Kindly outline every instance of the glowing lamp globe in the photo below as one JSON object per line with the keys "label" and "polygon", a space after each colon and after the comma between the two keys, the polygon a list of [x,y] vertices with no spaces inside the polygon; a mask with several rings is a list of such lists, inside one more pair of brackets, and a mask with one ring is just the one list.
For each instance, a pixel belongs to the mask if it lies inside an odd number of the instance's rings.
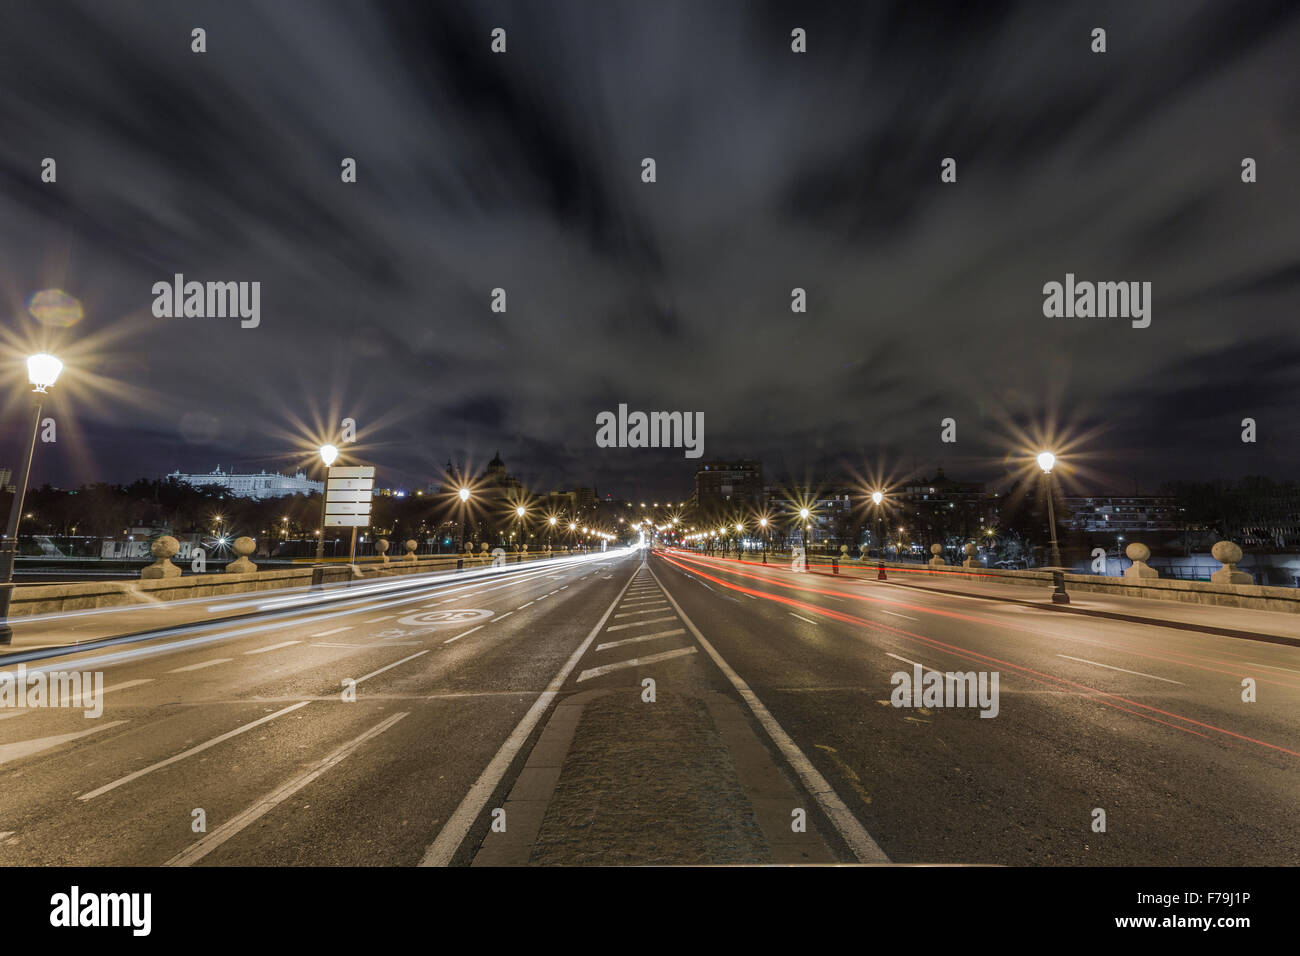
{"label": "glowing lamp globe", "polygon": [[29,381],[37,392],[45,392],[47,388],[54,384],[63,368],[63,363],[51,354],[41,353],[28,357],[27,362]]}

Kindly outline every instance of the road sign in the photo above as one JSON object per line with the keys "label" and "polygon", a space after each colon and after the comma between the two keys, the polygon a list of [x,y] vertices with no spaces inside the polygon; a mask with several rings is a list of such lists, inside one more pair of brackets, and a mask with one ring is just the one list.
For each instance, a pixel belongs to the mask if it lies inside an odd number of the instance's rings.
{"label": "road sign", "polygon": [[342,466],[329,468],[326,491],[324,523],[326,527],[367,527],[370,522],[370,512],[373,496],[374,466]]}

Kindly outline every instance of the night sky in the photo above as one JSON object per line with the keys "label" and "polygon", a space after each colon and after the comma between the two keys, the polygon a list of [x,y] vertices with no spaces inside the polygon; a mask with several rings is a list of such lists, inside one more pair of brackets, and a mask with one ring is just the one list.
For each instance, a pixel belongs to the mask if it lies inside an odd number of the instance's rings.
{"label": "night sky", "polygon": [[[616,496],[686,498],[695,465],[678,449],[597,449],[595,415],[618,407],[705,413],[705,457],[760,456],[771,479],[841,472],[895,477],[941,465],[954,477],[997,478],[1020,437],[1046,432],[1073,443],[1086,488],[1149,491],[1163,478],[1300,477],[1300,69],[1300,6],[1293,2],[1039,3],[512,2],[2,2],[0,6],[0,301],[4,311],[1,468],[17,459],[28,427],[21,359],[34,346],[57,348],[69,367],[51,395],[59,442],[39,446],[32,481],[69,485],[215,467],[287,469],[346,415],[360,426],[354,456],[380,466],[379,485],[424,485],[448,461],[478,469],[496,452],[537,491],[591,484]],[[237,319],[154,317],[151,287],[177,273],[193,280],[261,282],[261,326],[242,330]],[[1043,317],[1043,285],[1070,272],[1083,280],[1152,282],[1152,322]],[[31,294],[58,287],[83,301],[85,319],[56,328],[27,314]],[[958,182],[939,182],[942,158],[958,160]],[[807,289],[808,313],[791,313],[791,288]],[[942,418],[957,419],[957,444],[940,443]],[[1107,53],[1090,52],[1092,27],[1107,29]],[[358,182],[340,182],[342,158],[358,160]],[[1257,419],[1258,443],[1240,441],[1242,418]],[[1241,182],[1242,158],[1258,161],[1258,183]],[[207,53],[191,53],[192,28],[207,30]],[[57,183],[41,182],[42,158],[57,159]],[[790,51],[793,28],[807,30],[807,54]],[[507,30],[507,54],[488,48],[496,26]],[[642,158],[657,160],[657,183],[641,182]],[[507,313],[489,310],[493,288],[507,290]]]}

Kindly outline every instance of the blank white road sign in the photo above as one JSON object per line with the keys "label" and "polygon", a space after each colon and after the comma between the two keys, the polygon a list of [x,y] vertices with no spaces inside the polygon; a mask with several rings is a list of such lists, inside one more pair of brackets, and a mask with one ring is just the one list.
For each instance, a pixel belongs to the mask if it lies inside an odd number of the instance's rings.
{"label": "blank white road sign", "polygon": [[324,524],[328,527],[368,527],[373,496],[374,466],[369,466],[330,467],[327,481]]}

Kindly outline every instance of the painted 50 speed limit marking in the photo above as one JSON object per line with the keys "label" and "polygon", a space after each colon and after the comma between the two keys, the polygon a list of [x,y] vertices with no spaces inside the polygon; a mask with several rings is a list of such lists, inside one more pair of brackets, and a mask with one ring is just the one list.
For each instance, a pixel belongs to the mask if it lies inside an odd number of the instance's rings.
{"label": "painted 50 speed limit marking", "polygon": [[445,609],[409,615],[399,619],[398,624],[411,626],[440,627],[459,626],[493,617],[495,611],[480,609]]}

